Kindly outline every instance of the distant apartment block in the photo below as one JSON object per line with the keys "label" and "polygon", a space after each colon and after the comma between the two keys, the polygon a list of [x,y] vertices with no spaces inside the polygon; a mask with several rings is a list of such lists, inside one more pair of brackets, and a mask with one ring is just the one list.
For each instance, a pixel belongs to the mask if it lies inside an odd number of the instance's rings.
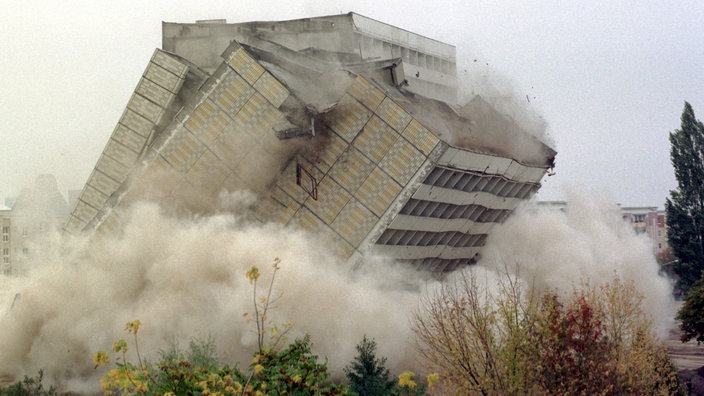
{"label": "distant apartment block", "polygon": [[35,249],[45,248],[47,241],[41,237],[50,232],[60,230],[67,219],[70,212],[69,207],[64,197],[59,191],[57,182],[53,175],[39,175],[36,180],[34,187],[23,189],[17,197],[8,201],[12,207],[0,205],[0,229],[1,233],[0,250],[2,257],[0,264],[0,274],[7,275],[19,275],[24,271],[25,265],[31,257]]}
{"label": "distant apartment block", "polygon": [[[653,252],[657,257],[666,254],[669,248],[667,237],[667,224],[664,210],[660,210],[656,207],[625,207],[618,205],[623,220],[631,225],[636,234],[645,234],[652,241]],[[564,211],[568,210],[568,203],[564,201],[541,201],[537,203],[541,207],[556,210]]]}
{"label": "distant apartment block", "polygon": [[660,255],[664,254],[668,251],[669,247],[667,239],[667,225],[665,211],[660,210],[656,207],[621,207],[622,217],[624,220],[630,223],[637,234],[646,234],[653,243],[653,248],[656,255]]}

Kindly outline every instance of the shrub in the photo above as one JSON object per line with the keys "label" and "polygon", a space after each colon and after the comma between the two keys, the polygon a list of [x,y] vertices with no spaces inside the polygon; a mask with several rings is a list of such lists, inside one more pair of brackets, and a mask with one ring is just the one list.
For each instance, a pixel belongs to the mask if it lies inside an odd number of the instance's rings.
{"label": "shrub", "polygon": [[[273,272],[268,289],[263,297],[258,296],[257,284],[260,274],[255,266],[245,273],[253,287],[254,315],[257,331],[258,349],[249,365],[243,371],[236,367],[220,366],[215,356],[215,343],[211,337],[205,340],[191,340],[188,354],[181,353],[176,344],[162,354],[160,361],[151,363],[143,359],[139,352],[138,333],[141,324],[139,320],[127,323],[125,330],[132,335],[137,361],[133,363],[127,360],[128,343],[124,340],[117,341],[111,350],[117,355],[114,359],[115,367],[101,378],[101,386],[106,395],[122,395],[133,394],[156,395],[216,394],[225,395],[318,395],[323,396],[344,395],[348,393],[345,386],[330,383],[326,362],[319,363],[316,355],[312,354],[310,348],[311,342],[308,336],[295,340],[284,348],[278,348],[291,324],[286,324],[280,329],[270,321],[268,313],[276,299],[271,297],[275,277],[280,261],[276,259],[273,265]],[[109,354],[100,350],[93,358],[96,367],[112,365]]]}
{"label": "shrub", "polygon": [[417,348],[431,369],[440,373],[442,392],[449,394],[674,394],[681,392],[676,373],[664,346],[651,332],[650,322],[641,309],[642,297],[632,284],[625,284],[616,277],[611,283],[595,288],[585,284],[566,300],[550,290],[538,298],[507,272],[501,275],[498,288],[490,289],[478,282],[474,272],[463,272],[452,282],[447,283],[423,299],[421,308],[413,318]]}

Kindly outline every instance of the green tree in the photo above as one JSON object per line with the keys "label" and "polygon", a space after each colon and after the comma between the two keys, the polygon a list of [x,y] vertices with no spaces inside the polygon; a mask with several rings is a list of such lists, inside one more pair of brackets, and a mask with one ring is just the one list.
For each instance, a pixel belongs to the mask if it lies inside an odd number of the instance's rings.
{"label": "green tree", "polygon": [[365,335],[360,343],[356,347],[358,354],[353,361],[344,370],[349,382],[350,390],[362,396],[383,396],[390,395],[396,384],[395,379],[389,379],[389,370],[385,367],[386,357],[376,358],[376,342]]}
{"label": "green tree", "polygon": [[696,339],[697,343],[701,343],[704,339],[704,277],[693,285],[684,302],[677,314],[676,319],[680,321],[680,328],[682,331],[681,342],[686,342],[692,339]]}
{"label": "green tree", "polygon": [[678,286],[686,293],[701,276],[704,269],[704,126],[696,117],[690,104],[686,102],[681,118],[681,128],[671,132],[669,137],[671,144],[671,159],[678,185],[676,190],[672,190],[666,201],[665,207],[668,221],[668,241],[679,261],[673,265],[673,271],[678,275]]}

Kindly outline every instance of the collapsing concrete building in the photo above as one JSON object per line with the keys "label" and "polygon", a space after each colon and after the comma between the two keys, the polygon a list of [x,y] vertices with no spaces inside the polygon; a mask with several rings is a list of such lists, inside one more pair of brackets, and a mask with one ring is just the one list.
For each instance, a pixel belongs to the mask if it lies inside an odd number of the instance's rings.
{"label": "collapsing concrete building", "polygon": [[260,196],[252,212],[260,222],[274,221],[313,232],[343,257],[353,260],[373,252],[388,255],[427,271],[448,271],[475,261],[493,225],[502,222],[518,204],[538,191],[542,177],[553,165],[555,152],[477,96],[465,105],[458,104],[455,47],[353,13],[288,21],[227,24],[223,19],[188,23],[163,23],[163,48],[155,51],[94,169],[64,230],[71,233],[119,228],[121,206],[146,197],[174,203],[183,209],[198,212],[214,204],[222,191],[252,190]]}

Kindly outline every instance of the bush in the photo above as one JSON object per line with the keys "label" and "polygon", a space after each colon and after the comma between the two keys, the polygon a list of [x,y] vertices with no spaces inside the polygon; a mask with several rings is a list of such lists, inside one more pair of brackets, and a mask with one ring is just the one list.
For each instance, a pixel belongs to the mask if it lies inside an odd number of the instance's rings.
{"label": "bush", "polygon": [[353,361],[344,370],[349,383],[350,390],[362,396],[383,396],[390,395],[397,382],[393,379],[389,379],[390,375],[389,370],[385,367],[386,361],[386,357],[379,359],[376,356],[376,342],[372,339],[368,339],[365,335],[360,343],[356,347],[358,354]]}
{"label": "bush", "polygon": [[55,396],[57,393],[54,387],[50,385],[49,389],[44,389],[43,383],[43,372],[41,369],[35,377],[29,377],[25,376],[23,380],[4,388],[0,388],[0,396]]}
{"label": "bush", "polygon": [[[132,336],[137,359],[134,363],[127,360],[128,343],[123,339],[114,343],[112,351],[118,356],[114,358],[115,367],[101,378],[101,386],[106,395],[142,394],[147,395],[190,395],[194,394],[247,395],[318,395],[323,396],[344,395],[348,393],[345,386],[330,383],[326,362],[319,363],[317,356],[312,354],[310,348],[311,342],[308,336],[295,340],[284,348],[278,348],[291,324],[284,324],[280,330],[269,318],[268,312],[278,297],[272,299],[273,282],[280,263],[276,258],[268,289],[263,297],[258,297],[257,284],[260,274],[255,266],[245,273],[253,287],[254,319],[257,330],[257,350],[250,364],[243,371],[236,367],[220,366],[215,355],[215,341],[210,337],[205,340],[191,340],[188,354],[183,354],[175,343],[166,351],[162,351],[161,360],[153,363],[148,362],[139,354],[138,332],[141,325],[139,320],[127,323],[125,329]],[[93,358],[97,368],[111,365],[109,353],[100,350]]]}
{"label": "bush", "polygon": [[617,277],[609,284],[595,288],[585,284],[569,298],[563,299],[550,290],[538,298],[514,277],[503,273],[495,290],[479,283],[473,272],[462,272],[453,283],[447,283],[423,299],[421,308],[414,318],[414,328],[418,350],[432,370],[440,374],[442,391],[446,394],[676,394],[681,391],[676,372],[662,343],[658,342],[650,330],[650,322],[640,308],[642,299],[632,284],[624,284]]}

